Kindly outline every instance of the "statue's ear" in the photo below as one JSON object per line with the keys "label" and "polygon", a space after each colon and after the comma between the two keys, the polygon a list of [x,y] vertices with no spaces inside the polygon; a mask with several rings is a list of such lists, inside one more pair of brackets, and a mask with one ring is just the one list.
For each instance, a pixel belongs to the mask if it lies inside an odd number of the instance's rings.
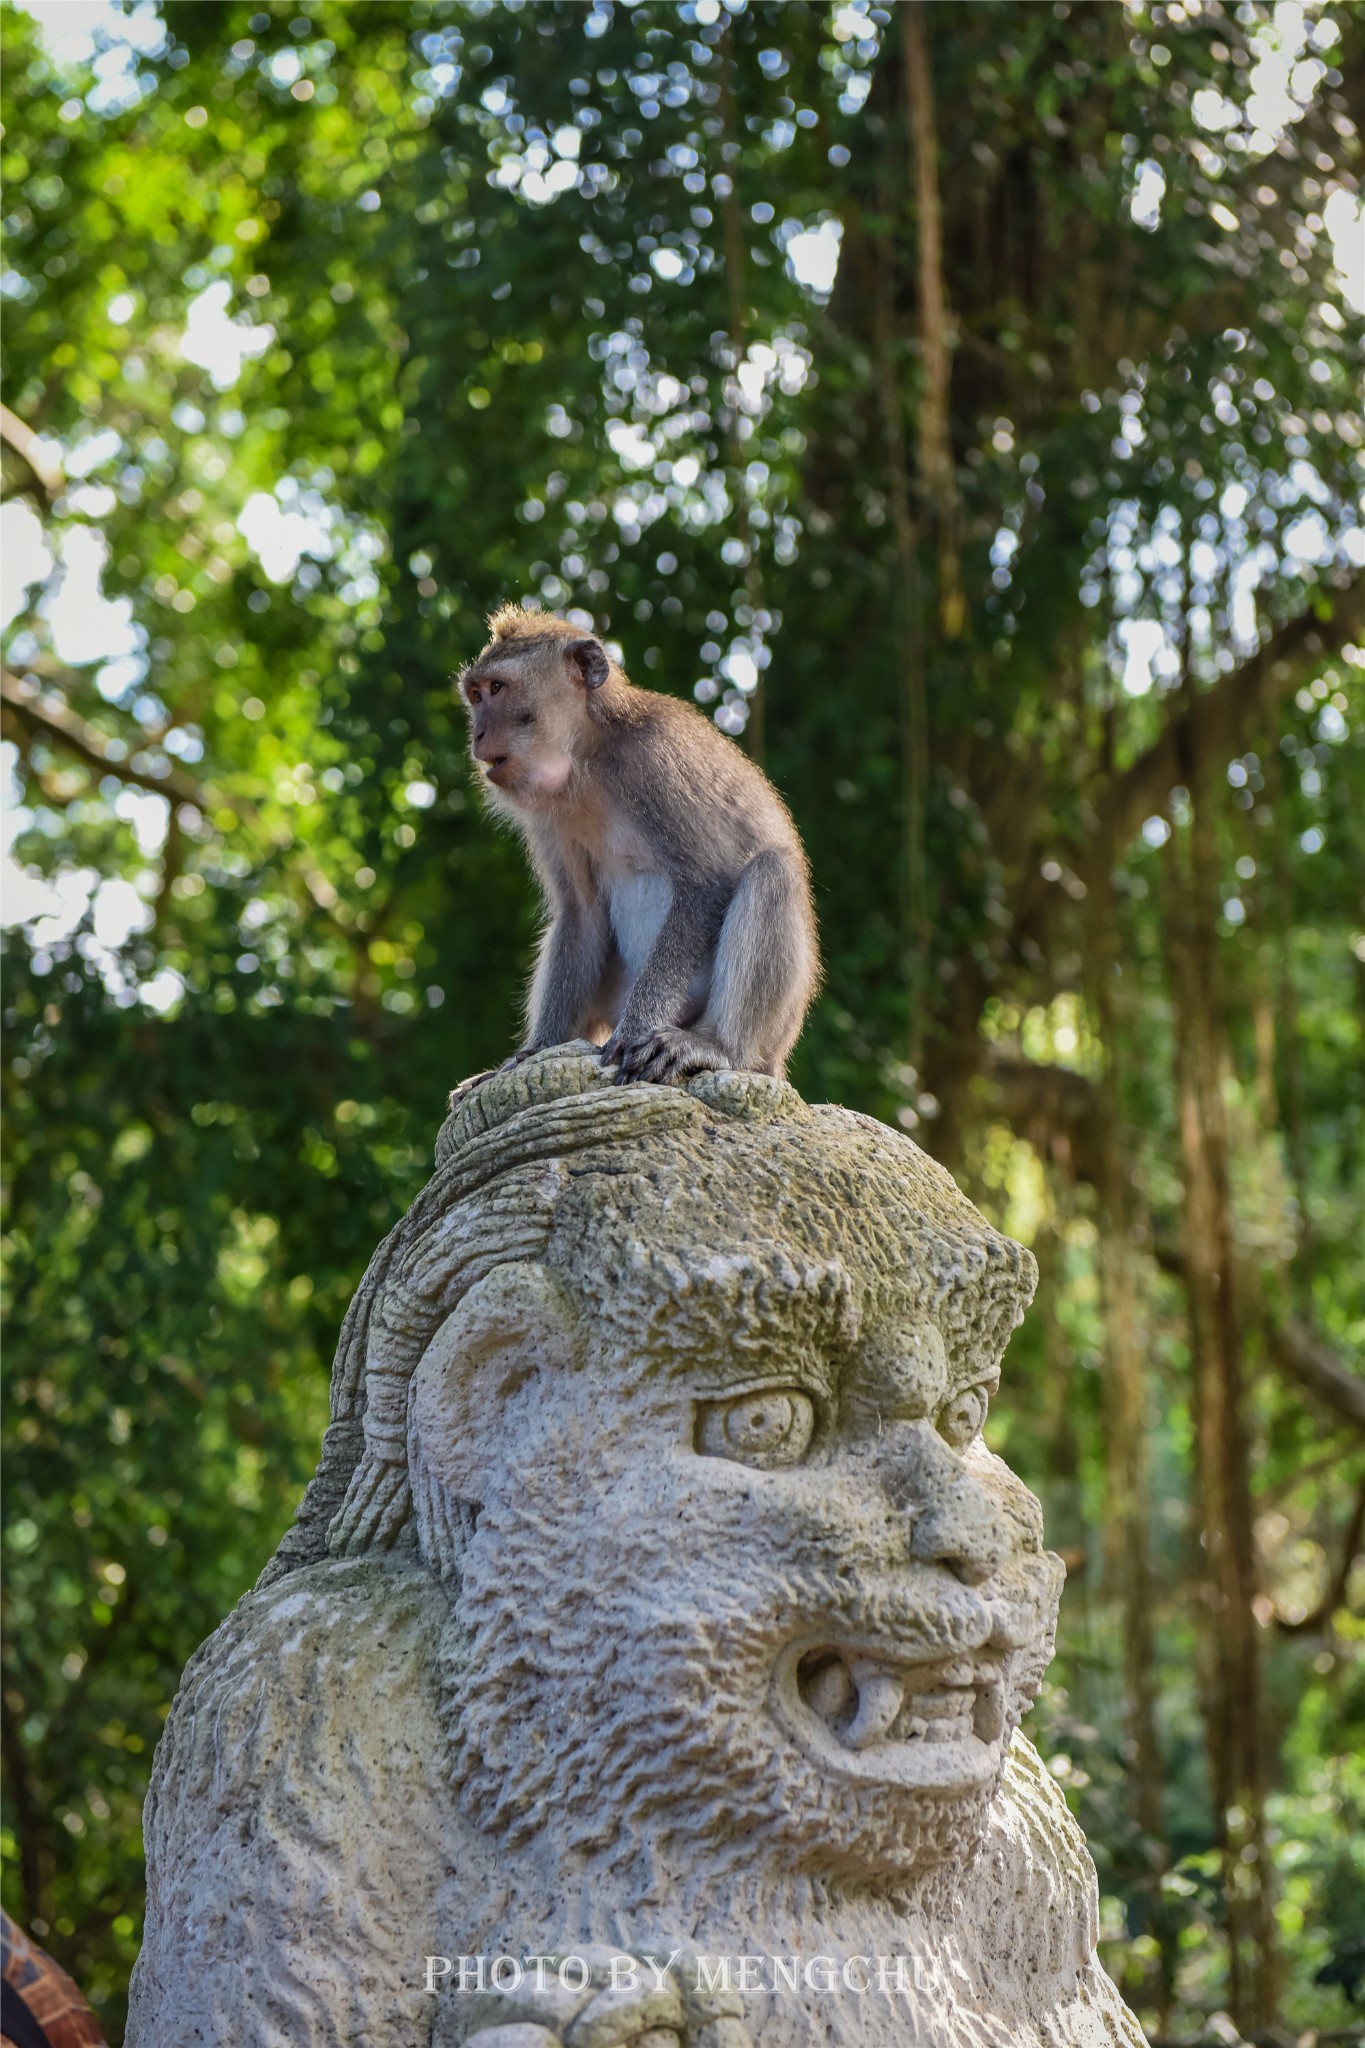
{"label": "statue's ear", "polygon": [[605,650],[596,638],[589,636],[566,643],[565,656],[587,690],[594,690],[602,686],[607,679],[609,666]]}
{"label": "statue's ear", "polygon": [[560,1283],[543,1267],[532,1262],[498,1266],[471,1289],[436,1332],[413,1375],[409,1411],[409,1438],[425,1470],[454,1497],[481,1502],[501,1471],[517,1458],[518,1439],[533,1428],[542,1407],[546,1378],[572,1368],[577,1354],[577,1316]]}

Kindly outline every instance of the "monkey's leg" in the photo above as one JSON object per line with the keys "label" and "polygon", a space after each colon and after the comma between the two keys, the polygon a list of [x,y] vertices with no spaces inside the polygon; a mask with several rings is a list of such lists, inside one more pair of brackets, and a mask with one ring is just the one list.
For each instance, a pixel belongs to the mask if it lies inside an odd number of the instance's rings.
{"label": "monkey's leg", "polygon": [[614,941],[609,944],[605,968],[599,985],[588,1005],[582,1035],[601,1048],[611,1035],[617,1018],[622,1014],[628,990],[628,972]]}
{"label": "monkey's leg", "polygon": [[781,1076],[786,1058],[798,1035],[817,980],[818,962],[806,879],[796,861],[785,851],[770,849],[755,856],[744,869],[725,916],[719,938],[709,1000],[696,1032],[720,1047],[728,1066]]}
{"label": "monkey's leg", "polygon": [[617,1083],[637,1081],[667,1082],[707,1067],[725,1065],[717,1047],[700,1039],[682,1023],[695,1013],[694,987],[705,981],[727,900],[720,888],[679,888],[649,955],[627,999],[623,1015],[603,1050],[604,1063],[618,1062]]}

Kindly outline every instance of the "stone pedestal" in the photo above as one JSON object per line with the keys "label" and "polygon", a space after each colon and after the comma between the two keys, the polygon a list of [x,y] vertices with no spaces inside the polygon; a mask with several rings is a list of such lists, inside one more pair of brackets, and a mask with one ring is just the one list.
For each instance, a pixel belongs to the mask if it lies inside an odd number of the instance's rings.
{"label": "stone pedestal", "polygon": [[147,1808],[149,1919],[132,1995],[131,2048],[457,2048],[796,2048],[1141,2043],[1142,2035],[1095,1958],[1096,1881],[1081,1834],[1018,1726],[1050,1657],[1061,1566],[1044,1548],[1038,1503],[979,1437],[1006,1343],[1032,1292],[1034,1267],[906,1137],[760,1076],[712,1073],[683,1089],[610,1086],[590,1048],[565,1047],[460,1092],[438,1140],[436,1175],[373,1259],[342,1331],[322,1461],[295,1523],[259,1584],[190,1663],[160,1747]]}

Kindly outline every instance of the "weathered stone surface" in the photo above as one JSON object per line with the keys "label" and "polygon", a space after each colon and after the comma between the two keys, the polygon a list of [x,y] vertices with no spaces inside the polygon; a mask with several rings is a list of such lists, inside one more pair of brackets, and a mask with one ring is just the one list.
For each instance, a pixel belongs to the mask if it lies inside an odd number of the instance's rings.
{"label": "weathered stone surface", "polygon": [[[824,2048],[1074,2048],[1143,2038],[1095,1958],[1095,1872],[1063,1800],[1018,1727],[1050,1656],[1061,1566],[1044,1548],[1038,1503],[978,1438],[1005,1344],[1032,1291],[1033,1266],[907,1138],[755,1075],[702,1075],[687,1090],[610,1087],[590,1049],[562,1048],[459,1093],[438,1141],[436,1175],[372,1262],[343,1328],[320,1470],[275,1561],[189,1667],[158,1754],[147,1810],[149,1917],[132,1998],[131,2048],[458,2048]],[[425,1989],[427,1957],[565,1957],[505,1996]]]}

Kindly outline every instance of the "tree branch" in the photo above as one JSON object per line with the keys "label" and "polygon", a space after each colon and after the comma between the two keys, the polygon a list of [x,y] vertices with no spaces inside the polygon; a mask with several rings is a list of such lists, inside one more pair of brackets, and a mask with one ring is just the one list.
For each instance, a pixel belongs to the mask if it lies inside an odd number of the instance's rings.
{"label": "tree branch", "polygon": [[67,1723],[77,1722],[93,1680],[107,1662],[114,1644],[126,1633],[127,1624],[137,1605],[137,1587],[135,1582],[129,1582],[125,1593],[110,1613],[108,1621],[94,1631],[79,1674],[61,1702],[61,1715]]}
{"label": "tree branch", "polygon": [[1332,1411],[1337,1418],[1365,1433],[1365,1377],[1341,1361],[1306,1324],[1292,1314],[1268,1326],[1267,1335],[1272,1352],[1280,1368]]}
{"label": "tree branch", "polygon": [[1007,1047],[992,1044],[987,1055],[985,1073],[991,1087],[994,1106],[1007,1123],[1041,1152],[1057,1154],[1059,1143],[1065,1148],[1069,1169],[1080,1180],[1096,1186],[1100,1167],[1097,1126],[1101,1108],[1098,1092],[1088,1076],[1058,1065],[1036,1062]]}
{"label": "tree branch", "polygon": [[[1097,1185],[1099,1150],[1095,1135],[1100,1106],[1097,1092],[1086,1076],[1069,1069],[1031,1061],[1009,1048],[991,1045],[986,1056],[985,1075],[992,1088],[994,1107],[1009,1125],[1038,1149],[1056,1155],[1060,1136],[1071,1172],[1091,1186]],[[1266,1313],[1262,1319],[1270,1352],[1281,1372],[1308,1393],[1338,1421],[1365,1434],[1365,1377],[1340,1360],[1313,1330],[1293,1314],[1277,1319]],[[1152,1248],[1157,1264],[1166,1271],[1183,1278],[1187,1269],[1182,1249],[1160,1240]]]}
{"label": "tree branch", "polygon": [[27,729],[50,736],[99,773],[112,775],[125,783],[151,791],[172,801],[193,803],[203,810],[209,800],[201,785],[184,771],[171,767],[163,777],[135,768],[130,761],[113,756],[103,733],[53,696],[37,696],[6,668],[0,672],[0,700],[5,712],[20,721]]}
{"label": "tree branch", "polygon": [[1086,855],[1084,867],[1092,869],[1102,860],[1111,865],[1148,816],[1167,808],[1170,790],[1184,779],[1181,764],[1189,758],[1190,723],[1199,720],[1201,749],[1235,748],[1266,719],[1300,679],[1305,666],[1365,636],[1365,577],[1359,577],[1335,592],[1332,614],[1325,619],[1310,611],[1278,627],[1258,651],[1183,708],[1168,723],[1158,740],[1114,780],[1095,805],[1104,823]]}
{"label": "tree branch", "polygon": [[[1267,1312],[1260,1318],[1270,1352],[1279,1370],[1313,1397],[1336,1421],[1365,1434],[1365,1377],[1341,1361],[1306,1324],[1292,1314],[1278,1320]],[[1182,1249],[1166,1241],[1158,1241],[1152,1248],[1159,1267],[1175,1276],[1183,1278],[1186,1270]],[[1242,1261],[1242,1267],[1255,1275],[1259,1269],[1253,1261]]]}
{"label": "tree branch", "polygon": [[42,444],[40,437],[6,406],[0,403],[0,442],[11,449],[28,470],[49,502],[57,497],[65,487],[66,479],[61,465]]}
{"label": "tree branch", "polygon": [[1327,1628],[1335,1612],[1345,1604],[1351,1574],[1360,1551],[1362,1536],[1365,1532],[1365,1484],[1357,1492],[1353,1510],[1344,1535],[1339,1562],[1318,1605],[1311,1613],[1296,1621],[1292,1621],[1277,1617],[1277,1627],[1285,1634],[1314,1633]]}
{"label": "tree branch", "polygon": [[[137,769],[130,761],[113,757],[103,734],[60,699],[34,694],[28,686],[6,669],[0,671],[0,709],[27,729],[52,738],[95,770],[156,794],[175,804],[189,803],[205,813],[216,804],[224,805],[245,823],[261,830],[278,850],[285,851],[293,844],[292,835],[273,833],[267,829],[255,804],[229,792],[211,790],[181,768],[170,767],[164,776]],[[297,870],[314,904],[329,915],[335,912],[338,894],[322,870],[301,850]],[[355,933],[341,920],[337,920],[350,944]]]}
{"label": "tree branch", "polygon": [[[1096,788],[1090,806],[1098,824],[1086,842],[1068,849],[1071,867],[1082,886],[1069,892],[1079,896],[1110,870],[1148,817],[1168,810],[1171,789],[1182,782],[1190,752],[1192,723],[1198,720],[1200,751],[1233,753],[1244,746],[1311,666],[1350,643],[1365,641],[1365,577],[1356,576],[1343,587],[1328,587],[1334,610],[1325,620],[1311,610],[1277,627],[1260,649],[1207,690],[1191,697],[1185,694],[1157,740],[1123,771]],[[1067,895],[1040,873],[1049,841],[1035,837],[1021,853],[1011,902],[1021,942],[1048,954],[1053,923],[1068,909]],[[1021,815],[1017,792],[1027,764],[1010,762],[1003,838],[1011,839],[1010,820]]]}

